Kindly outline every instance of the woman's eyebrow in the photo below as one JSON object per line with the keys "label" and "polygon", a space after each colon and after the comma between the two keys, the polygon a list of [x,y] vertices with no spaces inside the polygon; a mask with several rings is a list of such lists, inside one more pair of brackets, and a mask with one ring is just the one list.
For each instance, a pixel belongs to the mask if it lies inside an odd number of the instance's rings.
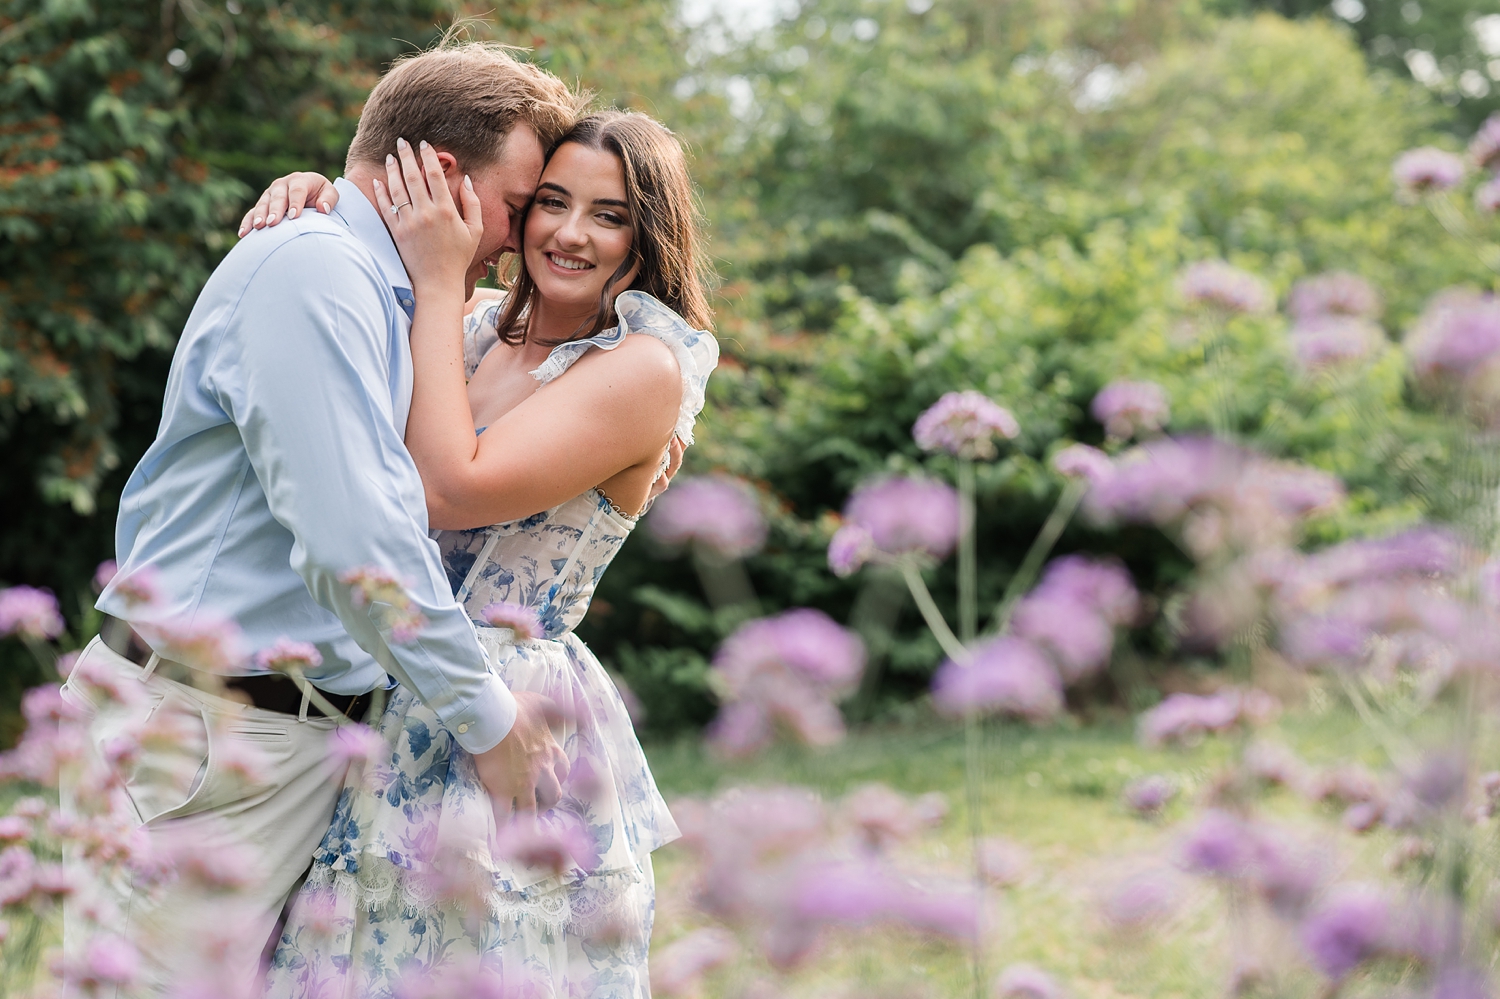
{"label": "woman's eyebrow", "polygon": [[592,202],[597,205],[607,205],[616,206],[624,208],[629,208],[628,203],[624,200],[608,198],[597,198]]}

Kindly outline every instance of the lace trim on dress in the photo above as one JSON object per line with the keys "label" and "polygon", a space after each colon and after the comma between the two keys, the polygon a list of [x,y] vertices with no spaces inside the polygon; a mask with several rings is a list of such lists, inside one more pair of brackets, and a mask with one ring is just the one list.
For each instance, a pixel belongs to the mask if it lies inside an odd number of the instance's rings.
{"label": "lace trim on dress", "polygon": [[[546,928],[586,935],[610,919],[624,902],[631,888],[643,879],[637,870],[619,870],[589,875],[577,884],[563,884],[544,890],[505,891],[495,887],[482,900],[491,914],[502,920],[526,919]],[[363,908],[377,910],[397,909],[419,915],[435,915],[444,903],[436,889],[437,878],[402,868],[384,858],[365,855],[356,871],[340,870],[323,863],[314,863],[305,882],[313,890],[327,889]],[[469,860],[458,883],[480,886],[488,875],[479,864]]]}
{"label": "lace trim on dress", "polygon": [[628,291],[618,295],[615,305],[620,324],[594,337],[565,343],[555,347],[544,362],[530,373],[539,383],[546,384],[563,373],[593,346],[607,351],[618,346],[630,332],[652,335],[667,345],[678,362],[682,381],[683,393],[675,433],[686,444],[692,444],[694,421],[705,405],[705,389],[709,376],[717,365],[719,354],[718,345],[711,333],[694,329],[668,306],[644,292]]}

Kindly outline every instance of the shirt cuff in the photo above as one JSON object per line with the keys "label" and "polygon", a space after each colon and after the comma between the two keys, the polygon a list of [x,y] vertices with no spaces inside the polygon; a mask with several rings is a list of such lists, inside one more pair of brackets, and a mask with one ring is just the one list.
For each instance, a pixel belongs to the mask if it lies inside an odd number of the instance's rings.
{"label": "shirt cuff", "polygon": [[517,715],[517,707],[513,696],[501,679],[491,673],[487,679],[479,694],[460,711],[442,720],[462,748],[472,754],[479,754],[492,749],[502,741],[514,725]]}

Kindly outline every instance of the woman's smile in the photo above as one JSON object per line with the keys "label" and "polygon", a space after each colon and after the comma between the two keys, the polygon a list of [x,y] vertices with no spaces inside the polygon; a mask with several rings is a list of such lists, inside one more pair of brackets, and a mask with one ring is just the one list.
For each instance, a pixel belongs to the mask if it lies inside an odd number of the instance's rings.
{"label": "woman's smile", "polygon": [[581,258],[564,254],[557,251],[548,250],[543,252],[550,264],[567,271],[582,271],[595,269],[596,265]]}

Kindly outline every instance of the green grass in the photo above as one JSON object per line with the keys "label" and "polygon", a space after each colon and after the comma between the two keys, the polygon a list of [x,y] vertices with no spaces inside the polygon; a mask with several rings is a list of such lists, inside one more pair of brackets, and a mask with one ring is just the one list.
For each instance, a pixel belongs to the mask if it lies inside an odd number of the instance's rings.
{"label": "green grass", "polygon": [[[1226,900],[1211,886],[1187,880],[1183,905],[1166,924],[1124,939],[1098,916],[1103,893],[1131,870],[1170,858],[1174,845],[1195,813],[1194,798],[1236,750],[1232,739],[1212,739],[1188,750],[1142,748],[1125,720],[1105,721],[1086,727],[991,726],[985,734],[984,832],[1018,842],[1029,854],[1028,873],[1016,887],[992,892],[995,918],[986,946],[987,978],[1014,961],[1043,966],[1078,997],[1222,997],[1235,970],[1230,956],[1256,949],[1285,958],[1272,972],[1275,987],[1256,994],[1319,995],[1323,984],[1295,958],[1296,940],[1271,921],[1225,929]],[[961,730],[931,722],[862,730],[821,753],[779,748],[752,762],[726,763],[707,756],[695,741],[647,746],[653,770],[669,802],[683,796],[705,796],[737,783],[806,785],[831,798],[875,780],[907,793],[943,791],[952,808],[937,834],[914,848],[927,864],[963,873],[969,858]],[[967,955],[955,948],[884,931],[836,940],[816,966],[780,982],[790,996],[877,995],[967,996],[973,993]],[[1327,707],[1328,698],[1313,697],[1313,708],[1282,719],[1267,735],[1285,742],[1312,765],[1354,758],[1379,767],[1384,761],[1375,740],[1349,711]],[[1333,843],[1329,868],[1350,877],[1379,874],[1395,839],[1389,832],[1357,837],[1338,826],[1336,813],[1277,790],[1263,804],[1280,821]],[[703,921],[690,906],[691,862],[685,851],[669,846],[656,854],[660,902],[655,942],[658,949]],[[1125,783],[1146,773],[1171,774],[1185,791],[1158,821],[1142,821],[1120,803]],[[715,976],[708,995],[736,996],[756,971],[746,964]],[[832,985],[840,975],[857,981],[853,989]]]}

